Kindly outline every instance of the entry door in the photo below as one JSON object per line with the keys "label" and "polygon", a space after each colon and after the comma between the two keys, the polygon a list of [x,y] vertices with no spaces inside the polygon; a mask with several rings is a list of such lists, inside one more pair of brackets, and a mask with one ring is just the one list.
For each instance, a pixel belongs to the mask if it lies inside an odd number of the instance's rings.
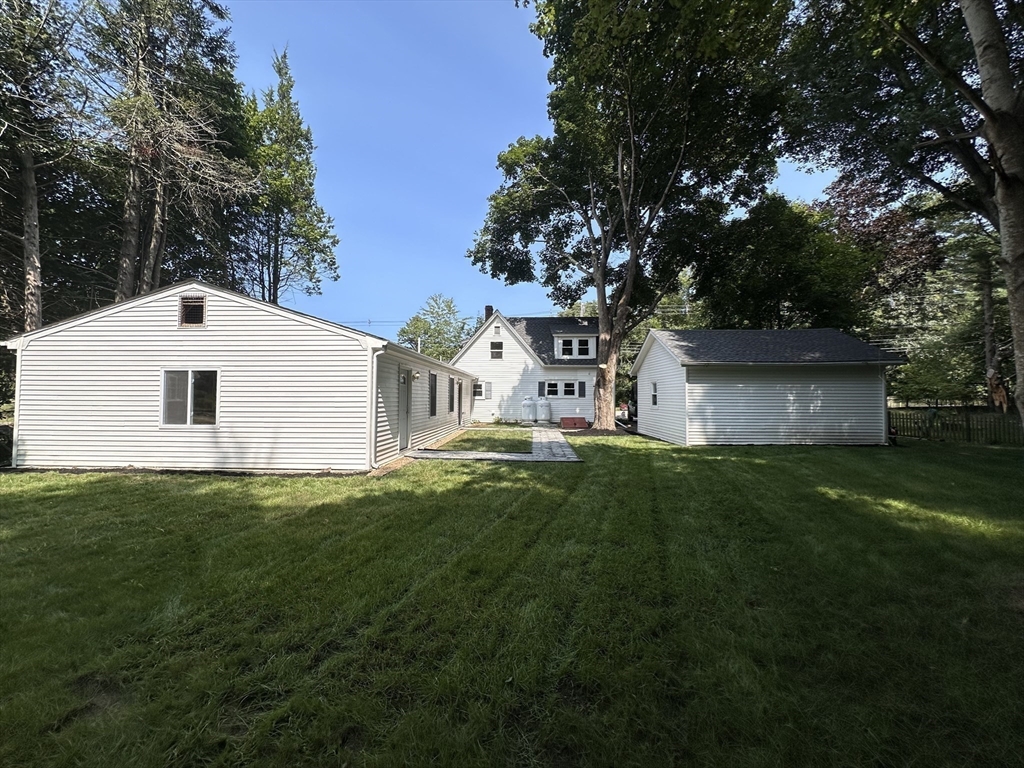
{"label": "entry door", "polygon": [[399,404],[398,411],[399,433],[399,450],[408,450],[410,443],[410,421],[411,401],[412,371],[408,369],[401,369],[399,379]]}
{"label": "entry door", "polygon": [[457,399],[457,422],[461,427],[462,423],[463,403],[463,383],[461,379],[457,383],[456,395]]}

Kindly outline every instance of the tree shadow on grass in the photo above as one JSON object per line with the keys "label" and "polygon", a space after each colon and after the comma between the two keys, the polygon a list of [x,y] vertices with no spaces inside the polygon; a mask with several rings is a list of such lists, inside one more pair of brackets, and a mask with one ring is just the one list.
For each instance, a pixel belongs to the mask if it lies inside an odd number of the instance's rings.
{"label": "tree shadow on grass", "polygon": [[[8,585],[5,666],[12,689],[1,758],[19,764],[77,760],[86,765],[167,763],[290,764],[508,763],[513,764],[831,763],[898,762],[1000,762],[1022,746],[1013,714],[1020,701],[1019,621],[995,592],[1020,564],[1011,490],[979,501],[978,489],[1010,478],[1001,464],[981,480],[962,458],[857,449],[679,449],[642,440],[574,439],[584,464],[417,463],[382,478],[191,478],[103,475],[74,478],[39,476],[14,493],[3,525],[14,526],[3,565]],[[73,717],[45,740],[38,736],[84,703],[75,679],[113,680],[125,703]],[[978,532],[961,518],[996,526]]]}

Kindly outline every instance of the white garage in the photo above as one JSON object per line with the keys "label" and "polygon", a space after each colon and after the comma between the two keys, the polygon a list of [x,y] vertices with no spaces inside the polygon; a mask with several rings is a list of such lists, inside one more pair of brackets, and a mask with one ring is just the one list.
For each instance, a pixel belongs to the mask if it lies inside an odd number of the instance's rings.
{"label": "white garage", "polygon": [[885,444],[887,440],[885,367],[904,362],[902,358],[833,329],[793,330],[650,330],[630,374],[637,379],[637,426],[640,433],[682,445],[731,444]]}

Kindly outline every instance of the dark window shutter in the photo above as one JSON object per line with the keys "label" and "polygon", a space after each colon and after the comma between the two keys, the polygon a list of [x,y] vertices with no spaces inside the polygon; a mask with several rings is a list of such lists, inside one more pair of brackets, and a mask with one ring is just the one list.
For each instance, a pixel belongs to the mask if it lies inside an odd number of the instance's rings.
{"label": "dark window shutter", "polygon": [[580,381],[578,384],[578,397],[582,398],[586,397],[586,382]]}
{"label": "dark window shutter", "polygon": [[484,382],[484,399],[492,399],[492,382]]}
{"label": "dark window shutter", "polygon": [[540,381],[538,384],[538,397],[544,397],[546,390],[546,382]]}

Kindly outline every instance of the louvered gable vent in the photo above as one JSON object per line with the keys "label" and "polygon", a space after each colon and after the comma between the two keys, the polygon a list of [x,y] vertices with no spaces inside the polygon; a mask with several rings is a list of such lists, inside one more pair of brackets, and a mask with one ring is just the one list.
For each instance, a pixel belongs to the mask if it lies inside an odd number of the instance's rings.
{"label": "louvered gable vent", "polygon": [[179,299],[179,314],[178,323],[179,327],[205,327],[206,322],[206,296],[201,294],[194,294],[190,295],[182,295]]}

